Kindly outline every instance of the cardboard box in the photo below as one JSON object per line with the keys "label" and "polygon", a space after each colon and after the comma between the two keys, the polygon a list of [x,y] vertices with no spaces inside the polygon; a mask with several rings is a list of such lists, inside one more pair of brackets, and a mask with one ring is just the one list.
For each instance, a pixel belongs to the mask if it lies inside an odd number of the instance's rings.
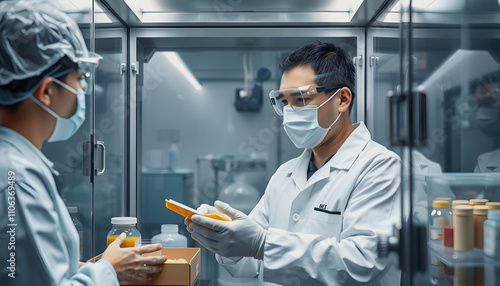
{"label": "cardboard box", "polygon": [[[144,254],[144,256],[153,256],[166,255],[168,259],[185,259],[188,263],[164,263],[163,270],[159,273],[151,275],[152,280],[144,283],[131,281],[121,281],[119,285],[166,285],[189,286],[194,286],[201,272],[201,255],[200,248],[163,248],[162,250],[155,252]],[[102,256],[102,254],[88,260],[88,262],[97,262]]]}

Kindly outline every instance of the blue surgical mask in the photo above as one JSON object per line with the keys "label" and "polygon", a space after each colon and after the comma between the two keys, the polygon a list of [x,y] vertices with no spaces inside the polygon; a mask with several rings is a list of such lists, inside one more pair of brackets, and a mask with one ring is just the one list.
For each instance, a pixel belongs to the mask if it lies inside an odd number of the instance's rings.
{"label": "blue surgical mask", "polygon": [[327,100],[319,106],[315,106],[315,105],[299,107],[284,106],[283,113],[284,120],[283,125],[285,131],[290,139],[297,148],[313,148],[320,144],[326,136],[328,132],[338,120],[342,114],[341,112],[334,121],[328,128],[324,128],[319,125],[318,118],[318,109],[329,101],[338,93],[339,89]]}
{"label": "blue surgical mask", "polygon": [[493,137],[500,136],[500,129],[499,110],[491,108],[484,108],[482,107],[478,109],[477,116],[477,121],[478,127],[482,132],[488,136]]}
{"label": "blue surgical mask", "polygon": [[53,79],[56,83],[71,92],[77,95],[77,109],[74,115],[69,118],[64,118],[60,116],[50,109],[44,104],[37,99],[31,95],[32,100],[49,113],[57,119],[56,125],[54,130],[51,136],[48,140],[48,142],[52,142],[63,141],[67,140],[75,134],[85,120],[85,94],[84,90],[80,87],[77,91],[66,84],[56,79]]}

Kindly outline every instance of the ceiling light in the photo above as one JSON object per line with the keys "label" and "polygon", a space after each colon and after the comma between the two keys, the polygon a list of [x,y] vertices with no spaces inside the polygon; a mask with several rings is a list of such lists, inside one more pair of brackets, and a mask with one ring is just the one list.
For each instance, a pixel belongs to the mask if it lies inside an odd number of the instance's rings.
{"label": "ceiling light", "polygon": [[163,53],[169,62],[177,68],[192,85],[195,89],[200,91],[204,89],[203,88],[198,81],[191,72],[180,57],[177,52],[163,52]]}

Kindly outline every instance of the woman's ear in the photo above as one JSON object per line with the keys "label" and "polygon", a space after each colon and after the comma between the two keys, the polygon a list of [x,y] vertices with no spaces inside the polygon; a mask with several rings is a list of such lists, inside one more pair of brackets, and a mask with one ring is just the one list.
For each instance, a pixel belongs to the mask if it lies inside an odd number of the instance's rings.
{"label": "woman's ear", "polygon": [[51,77],[46,77],[41,83],[34,93],[33,96],[41,102],[47,106],[51,106],[51,98],[54,94],[55,93],[56,85]]}
{"label": "woman's ear", "polygon": [[352,95],[350,89],[346,87],[344,87],[337,93],[339,93],[338,97],[340,100],[339,108],[339,112],[343,112],[341,113],[348,111],[352,100]]}

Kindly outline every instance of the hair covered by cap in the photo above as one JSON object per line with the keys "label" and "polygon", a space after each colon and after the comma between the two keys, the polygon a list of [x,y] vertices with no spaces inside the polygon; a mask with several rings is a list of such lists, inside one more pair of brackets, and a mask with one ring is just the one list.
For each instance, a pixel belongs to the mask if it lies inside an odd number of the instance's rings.
{"label": "hair covered by cap", "polygon": [[[45,77],[60,75],[71,70],[70,66],[78,67],[79,58],[89,57],[89,53],[86,47],[82,34],[74,20],[48,3],[33,1],[2,1],[0,5],[0,105],[12,105],[25,99],[32,94]],[[14,92],[8,85],[18,85],[19,81],[28,86]],[[60,66],[63,58],[67,58],[70,65]]]}

